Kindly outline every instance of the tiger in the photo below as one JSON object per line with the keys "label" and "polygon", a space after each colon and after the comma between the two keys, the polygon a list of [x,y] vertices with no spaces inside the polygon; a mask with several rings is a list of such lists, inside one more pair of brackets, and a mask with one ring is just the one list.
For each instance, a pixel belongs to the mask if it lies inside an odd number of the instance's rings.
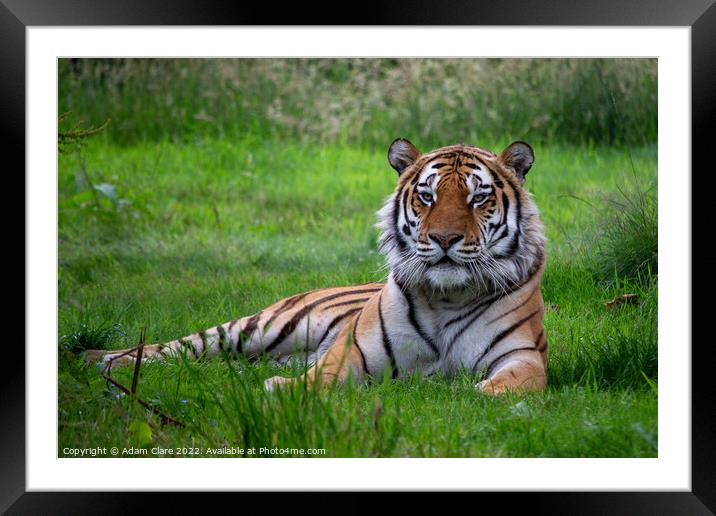
{"label": "tiger", "polygon": [[[546,237],[537,206],[523,184],[534,162],[534,149],[524,141],[514,141],[498,155],[489,150],[466,144],[450,145],[422,154],[409,140],[398,137],[388,148],[388,161],[398,174],[397,186],[378,212],[379,248],[389,269],[387,281],[344,287],[322,288],[289,296],[260,311],[164,344],[145,345],[142,360],[182,355],[195,359],[225,354],[255,359],[265,356],[282,365],[300,356],[309,367],[300,377],[274,376],[264,381],[268,391],[302,382],[313,388],[369,379],[401,379],[417,373],[428,375],[440,372],[450,376],[465,370],[476,376],[476,390],[486,395],[544,390],[547,380],[548,341],[543,322],[545,307],[540,287],[546,259]],[[134,363],[136,352],[120,356],[128,350],[89,350],[86,357],[89,361]]]}

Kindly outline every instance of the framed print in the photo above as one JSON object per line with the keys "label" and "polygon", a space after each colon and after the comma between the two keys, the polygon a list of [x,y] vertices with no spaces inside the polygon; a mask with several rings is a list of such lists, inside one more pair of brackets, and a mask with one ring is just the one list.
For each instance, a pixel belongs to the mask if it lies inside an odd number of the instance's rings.
{"label": "framed print", "polygon": [[193,7],[177,5],[171,13],[144,7],[135,18],[109,2],[104,9],[6,2],[3,11],[5,89],[7,136],[26,164],[26,347],[7,374],[6,412],[26,425],[6,428],[6,507],[17,513],[37,510],[57,497],[82,511],[104,496],[61,495],[52,491],[354,490],[527,491],[552,513],[646,508],[708,513],[715,505],[706,349],[691,337],[691,243],[703,219],[691,216],[692,171],[707,154],[704,126],[712,113],[714,7],[707,2],[667,8],[547,5],[538,11],[481,9],[415,11],[402,21],[361,12],[354,27],[254,26],[260,14],[204,9],[192,20]]}

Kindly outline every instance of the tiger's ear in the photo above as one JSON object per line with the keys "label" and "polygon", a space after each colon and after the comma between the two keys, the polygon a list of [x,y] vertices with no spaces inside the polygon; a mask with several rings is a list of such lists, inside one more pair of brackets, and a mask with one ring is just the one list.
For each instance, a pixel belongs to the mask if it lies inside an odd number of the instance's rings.
{"label": "tiger's ear", "polygon": [[388,150],[388,159],[392,167],[400,174],[417,160],[421,153],[408,139],[398,138],[392,142]]}
{"label": "tiger's ear", "polygon": [[534,151],[530,145],[522,141],[516,141],[509,145],[500,155],[498,159],[505,166],[512,168],[522,183],[524,182],[526,174],[530,169],[534,162]]}

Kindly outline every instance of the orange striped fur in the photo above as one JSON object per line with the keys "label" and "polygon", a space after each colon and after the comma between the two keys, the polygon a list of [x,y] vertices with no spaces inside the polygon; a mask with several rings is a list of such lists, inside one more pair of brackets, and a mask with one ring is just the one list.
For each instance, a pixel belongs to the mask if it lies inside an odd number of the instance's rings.
{"label": "orange striped fur", "polygon": [[[145,346],[144,357],[149,360],[184,353],[197,358],[227,353],[254,358],[266,354],[281,363],[299,357],[313,364],[304,377],[314,387],[369,376],[381,379],[387,371],[394,379],[418,371],[427,374],[468,369],[484,378],[476,385],[483,394],[498,394],[508,390],[533,390],[545,387],[548,346],[543,324],[544,306],[540,286],[545,263],[545,239],[537,208],[522,184],[535,159],[531,147],[522,141],[513,143],[499,155],[470,145],[453,145],[422,154],[408,140],[398,139],[389,148],[388,159],[399,175],[397,188],[379,212],[380,248],[391,268],[386,283],[319,289],[285,298],[257,313],[166,343]],[[108,360],[126,351],[90,350],[86,356],[91,361]],[[268,390],[297,380],[291,378],[275,377],[265,381]],[[129,354],[117,361],[134,362]]]}

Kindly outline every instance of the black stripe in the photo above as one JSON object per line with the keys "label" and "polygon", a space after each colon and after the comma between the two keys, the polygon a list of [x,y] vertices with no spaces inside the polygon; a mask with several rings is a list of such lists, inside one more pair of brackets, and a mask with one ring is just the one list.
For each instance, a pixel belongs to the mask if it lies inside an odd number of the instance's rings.
{"label": "black stripe", "polygon": [[[411,184],[415,185],[419,179],[420,172],[427,162],[438,159],[443,158],[452,158],[457,154],[454,152],[447,152],[439,154],[430,156],[423,156],[420,162],[416,162],[417,165],[415,167],[416,172],[411,180]],[[453,166],[446,163],[440,165],[444,166]]]}
{"label": "black stripe", "polygon": [[260,318],[262,314],[262,310],[252,316],[247,322],[247,323],[243,330],[240,331],[237,337],[237,353],[242,355],[243,351],[243,343],[251,339],[252,335],[256,329]]}
{"label": "black stripe", "polygon": [[369,300],[369,296],[364,298],[359,298],[347,301],[332,304],[327,306],[323,308],[323,310],[327,310],[331,308],[353,304],[360,302],[365,302]]}
{"label": "black stripe", "polygon": [[543,328],[540,333],[535,342],[535,344],[537,351],[541,352],[545,350],[547,348],[548,344],[548,342],[546,338],[544,341],[544,345],[539,345],[540,341],[544,335],[544,328]]}
{"label": "black stripe", "polygon": [[483,307],[483,308],[475,313],[476,310],[478,310],[479,306],[471,311],[474,315],[461,329],[456,332],[451,341],[446,351],[445,355],[447,356],[450,352],[454,344],[463,333],[492,306],[493,303],[502,298],[498,298],[493,300],[485,305],[479,305]]}
{"label": "black stripe", "polygon": [[479,165],[478,165],[474,163],[465,162],[463,165],[470,168],[475,170],[480,168]]}
{"label": "black stripe", "polygon": [[304,306],[302,309],[295,313],[291,320],[285,323],[271,344],[266,347],[264,351],[269,352],[277,346],[295,330],[299,322],[312,310],[317,306],[321,304],[336,298],[343,297],[360,293],[376,292],[382,289],[381,288],[363,289],[358,291],[354,290],[341,292],[326,296]]}
{"label": "black stripe", "polygon": [[196,351],[194,347],[193,342],[187,341],[183,339],[178,340],[184,348],[188,348],[191,352],[194,358],[196,359],[197,357]]}
{"label": "black stripe", "polygon": [[398,226],[399,213],[400,209],[400,195],[396,194],[394,197],[393,216],[393,231],[394,237],[397,243],[399,250],[404,251],[407,247],[405,242],[400,234]]}
{"label": "black stripe", "polygon": [[487,370],[485,376],[486,379],[489,378],[493,371],[495,366],[504,358],[515,352],[525,350],[535,350],[535,347],[523,347],[521,348],[516,348],[505,353],[504,353],[495,359],[488,365]]}
{"label": "black stripe", "polygon": [[507,255],[499,255],[494,258],[503,259],[507,257],[511,257],[517,252],[519,245],[519,240],[520,232],[518,227],[514,232],[512,239],[507,250]]}
{"label": "black stripe", "polygon": [[361,356],[362,362],[363,367],[366,374],[370,375],[369,371],[368,370],[366,361],[365,356],[362,350],[358,344],[354,339],[354,343],[359,352]]}
{"label": "black stripe", "polygon": [[[410,226],[414,227],[416,226],[416,222],[411,220],[410,219],[408,215],[407,206],[408,205],[407,200],[408,202],[409,189],[407,186],[406,188],[403,195],[403,208],[404,214],[406,221]],[[409,232],[405,233],[409,235]]]}
{"label": "black stripe", "polygon": [[519,192],[510,179],[508,183],[512,189],[515,197],[515,207],[516,211],[515,220],[515,230],[514,232],[506,254],[500,254],[495,256],[496,259],[503,259],[511,257],[515,254],[519,246],[519,238],[521,230],[522,219],[521,210],[521,204]]}
{"label": "black stripe", "polygon": [[413,301],[407,292],[403,288],[394,276],[394,280],[398,286],[403,296],[406,300],[408,304],[408,317],[410,322],[416,331],[420,336],[429,346],[435,355],[440,355],[436,345],[431,337],[427,335],[417,320]]}
{"label": "black stripe", "polygon": [[494,238],[490,243],[490,245],[488,249],[491,248],[508,235],[508,228],[506,225],[502,225],[504,226],[501,226],[499,231],[500,231],[499,237],[498,238],[497,234],[492,238]]}
{"label": "black stripe", "polygon": [[499,188],[504,188],[504,183],[494,171],[488,167],[487,168],[488,170],[492,176],[493,180],[495,186]]}
{"label": "black stripe", "polygon": [[260,318],[263,312],[261,311],[255,314],[250,318],[242,332],[243,333],[250,337],[257,327]]}
{"label": "black stripe", "polygon": [[302,299],[307,296],[309,292],[304,293],[290,297],[284,301],[282,305],[277,308],[267,322],[263,326],[265,332],[276,318],[287,311],[296,304]]}
{"label": "black stripe", "polygon": [[505,225],[507,221],[507,218],[510,206],[509,199],[505,191],[503,190],[502,194],[503,212],[503,216],[501,222],[502,225]]}
{"label": "black stripe", "polygon": [[468,317],[472,316],[477,310],[479,310],[487,305],[489,306],[502,297],[502,293],[494,294],[483,300],[480,300],[477,305],[460,315],[452,319],[445,323],[442,329],[446,329],[453,324],[463,320]]}
{"label": "black stripe", "polygon": [[219,350],[221,351],[226,351],[227,334],[225,330],[222,325],[220,325],[216,327],[216,330],[219,336]]}
{"label": "black stripe", "polygon": [[[507,254],[499,254],[494,257],[498,259],[505,258],[511,256],[516,252],[519,241],[519,220],[521,216],[521,211],[519,201],[518,199],[516,206],[518,212],[516,216],[517,226],[514,233],[512,234],[512,238],[508,248]],[[501,221],[502,229],[507,230],[497,238],[490,243],[490,248],[494,247],[501,240],[509,235],[509,228],[507,224],[507,220],[509,207],[509,201],[505,192],[503,190],[503,216]]]}
{"label": "black stripe", "polygon": [[497,334],[483,352],[478,358],[475,362],[473,366],[473,372],[479,363],[493,348],[497,344],[512,333],[519,327],[539,312],[538,309],[527,316],[521,319],[508,328]]}
{"label": "black stripe", "polygon": [[499,316],[498,316],[487,322],[488,325],[514,312],[525,305],[529,301],[530,301],[535,294],[538,289],[536,287],[530,294],[523,302],[506,312]]}
{"label": "black stripe", "polygon": [[367,364],[364,353],[358,344],[356,335],[358,322],[361,314],[358,314],[355,321],[352,333],[352,344],[356,346],[361,356],[363,368],[366,374],[370,374],[367,367]]}
{"label": "black stripe", "polygon": [[389,358],[391,367],[391,375],[393,379],[397,378],[399,373],[393,352],[392,347],[389,336],[386,331],[384,320],[382,313],[382,293],[379,299],[379,307],[378,305],[379,316],[382,334],[382,339],[384,348]]}
{"label": "black stripe", "polygon": [[341,321],[346,318],[362,310],[362,307],[349,310],[341,315],[334,318],[328,326],[326,330],[321,338],[318,342],[316,346],[317,351],[320,347],[320,346],[330,333],[333,328]]}

